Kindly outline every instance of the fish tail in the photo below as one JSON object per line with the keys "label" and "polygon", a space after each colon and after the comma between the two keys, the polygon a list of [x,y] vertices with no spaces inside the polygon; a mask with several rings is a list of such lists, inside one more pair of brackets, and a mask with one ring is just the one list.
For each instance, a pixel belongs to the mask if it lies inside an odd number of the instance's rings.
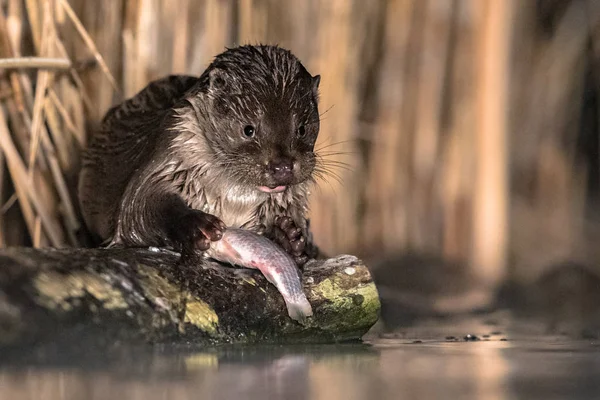
{"label": "fish tail", "polygon": [[287,308],[289,317],[301,323],[304,323],[308,317],[312,316],[313,314],[312,308],[306,297],[302,297],[302,298],[286,301]]}

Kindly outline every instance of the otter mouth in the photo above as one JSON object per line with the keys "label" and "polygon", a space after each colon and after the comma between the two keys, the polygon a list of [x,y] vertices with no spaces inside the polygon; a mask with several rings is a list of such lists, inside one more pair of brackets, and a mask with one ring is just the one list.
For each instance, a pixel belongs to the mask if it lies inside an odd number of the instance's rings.
{"label": "otter mouth", "polygon": [[287,187],[288,186],[277,186],[273,188],[272,188],[265,186],[259,186],[258,189],[263,192],[268,193],[279,193],[284,191]]}

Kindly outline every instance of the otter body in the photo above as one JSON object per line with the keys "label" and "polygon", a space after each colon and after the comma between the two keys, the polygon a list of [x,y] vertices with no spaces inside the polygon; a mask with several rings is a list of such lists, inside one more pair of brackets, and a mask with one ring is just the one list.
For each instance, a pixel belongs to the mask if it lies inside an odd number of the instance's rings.
{"label": "otter body", "polygon": [[316,247],[312,244],[306,217],[309,186],[314,182],[313,173],[317,160],[314,149],[319,129],[318,96],[319,76],[311,76],[296,57],[286,50],[273,46],[243,46],[228,50],[217,56],[201,76],[170,76],[153,82],[132,98],[110,109],[104,117],[100,130],[94,134],[84,155],[79,184],[80,202],[87,228],[100,240],[115,246],[168,246],[192,253],[208,249],[210,241],[219,240],[226,227],[238,227],[265,234],[290,252],[299,264],[316,255]]}

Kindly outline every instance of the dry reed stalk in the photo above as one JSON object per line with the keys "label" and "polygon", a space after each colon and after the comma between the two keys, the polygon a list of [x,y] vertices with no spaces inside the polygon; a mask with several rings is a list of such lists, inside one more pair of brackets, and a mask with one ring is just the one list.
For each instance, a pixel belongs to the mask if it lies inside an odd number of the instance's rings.
{"label": "dry reed stalk", "polygon": [[[357,127],[357,136],[355,144],[357,150],[354,154],[345,153],[349,157],[357,157],[363,166],[353,171],[355,175],[355,191],[358,195],[359,201],[355,219],[356,223],[355,229],[363,231],[370,228],[367,217],[368,203],[366,196],[369,183],[369,171],[373,162],[369,157],[373,142],[373,138],[378,130],[377,115],[381,108],[379,83],[382,76],[382,65],[385,55],[386,45],[385,41],[387,2],[376,2],[364,12],[365,16],[363,21],[357,24],[355,31],[359,37],[355,39],[360,43],[359,55],[361,62],[361,73],[357,88],[357,96],[358,112],[356,117]],[[359,257],[368,256],[369,244],[362,238],[356,245],[354,250]]]}
{"label": "dry reed stalk", "polygon": [[408,194],[402,206],[408,227],[405,245],[412,249],[418,249],[420,244],[419,236],[419,228],[415,227],[423,223],[416,214],[416,210],[419,205],[418,200],[412,193],[415,185],[414,166],[412,156],[412,152],[414,148],[417,106],[416,101],[420,84],[419,79],[419,55],[423,47],[424,33],[422,28],[425,22],[426,8],[427,3],[420,1],[415,1],[412,8],[408,28],[408,35],[406,52],[402,61],[403,69],[402,73],[403,97],[403,102],[399,111],[402,116],[401,124],[398,128],[404,138],[403,148],[398,150],[397,157],[394,161],[394,170],[402,170],[407,172],[405,186],[401,190]]}
{"label": "dry reed stalk", "polygon": [[[12,141],[8,127],[4,116],[4,112],[0,112],[0,146],[4,152],[11,177],[16,188],[20,204],[29,221],[32,237],[36,231],[35,224],[35,218],[39,217],[42,221],[44,230],[48,236],[53,246],[59,247],[63,244],[60,227],[53,221],[52,216],[48,211],[46,206],[36,194],[36,191],[32,183],[27,176],[27,170],[17,150]],[[29,206],[29,200],[37,213],[35,217]]]}
{"label": "dry reed stalk", "polygon": [[[315,28],[312,6],[310,2],[296,2],[292,13],[284,2],[278,2],[281,13],[287,14],[289,18],[288,24],[290,29],[290,35],[284,43],[294,49],[303,61],[304,59],[311,67],[315,62],[315,55],[312,51],[313,36],[318,33]],[[359,42],[364,40],[361,34],[355,33]],[[374,8],[371,4],[368,9]],[[377,2],[374,7],[378,7]],[[381,7],[381,1],[378,6]]]}
{"label": "dry reed stalk", "polygon": [[[155,13],[152,18],[160,28],[160,33],[156,35],[156,40],[148,43],[152,48],[153,53],[160,56],[154,58],[147,67],[152,72],[151,79],[157,79],[162,73],[169,74],[174,73],[174,68],[175,64],[179,64],[179,73],[185,72],[185,67],[187,63],[187,54],[188,48],[184,47],[187,43],[188,18],[189,9],[183,7],[188,5],[188,1],[182,2],[158,2],[155,7]],[[183,40],[183,42],[177,42],[176,40]]]}
{"label": "dry reed stalk", "polygon": [[479,94],[479,116],[476,136],[478,163],[474,189],[472,255],[471,260],[473,271],[482,281],[491,286],[497,285],[506,274],[508,219],[508,207],[507,98],[509,71],[508,59],[510,51],[512,0],[500,2],[492,0],[483,3],[479,0],[475,0],[477,6],[481,37],[478,59],[479,72],[477,78]]}
{"label": "dry reed stalk", "polygon": [[[389,126],[388,137],[383,140],[388,141],[390,135],[398,136],[395,148],[388,151],[388,163],[382,165],[382,169],[389,169],[390,179],[395,180],[393,184],[394,190],[390,193],[385,194],[385,213],[380,221],[385,227],[382,233],[385,238],[385,250],[391,250],[397,248],[414,250],[415,242],[415,230],[413,225],[417,222],[416,216],[412,214],[415,203],[412,190],[414,182],[413,176],[412,151],[415,141],[414,131],[415,127],[417,105],[415,101],[419,85],[418,76],[418,70],[419,64],[417,55],[422,46],[422,29],[425,3],[417,0],[413,0],[405,18],[406,29],[403,53],[397,61],[401,68],[398,72],[398,82],[401,93],[400,102],[396,104],[397,109],[388,111],[398,113],[397,126]],[[404,235],[399,246],[394,242],[390,224],[384,221],[400,220],[404,227]],[[393,177],[401,170],[401,176]]]}
{"label": "dry reed stalk", "polygon": [[62,125],[57,112],[49,96],[46,96],[44,103],[44,114],[46,122],[48,126],[48,130],[51,136],[53,142],[56,148],[56,153],[59,160],[61,171],[70,171],[75,157],[73,153],[74,151],[73,147],[69,145],[68,141],[69,139],[69,135],[65,134],[65,130],[69,130]]}
{"label": "dry reed stalk", "polygon": [[475,167],[475,133],[477,98],[473,77],[477,71],[474,58],[479,28],[472,17],[474,13],[470,2],[456,2],[454,25],[452,36],[452,56],[449,63],[450,75],[448,81],[448,96],[445,102],[450,107],[445,110],[447,125],[443,134],[446,138],[442,143],[441,167],[438,180],[443,212],[442,242],[442,254],[451,259],[467,261],[470,255],[472,208],[472,198]]}
{"label": "dry reed stalk", "polygon": [[[71,245],[76,246],[78,242],[75,236],[75,232],[79,229],[80,225],[63,172],[72,170],[72,165],[77,157],[73,152],[73,147],[69,147],[66,140],[67,136],[63,137],[59,131],[58,121],[55,115],[54,110],[49,107],[50,103],[49,98],[44,94],[43,104],[40,108],[48,109],[45,118],[54,139],[54,141],[51,141],[47,129],[41,129],[41,142],[44,155],[49,165],[49,169],[52,177],[53,185],[57,192],[60,203],[57,210],[62,212],[65,224],[66,235]],[[48,40],[57,43],[58,41],[54,27],[54,22],[50,20],[49,27]],[[58,160],[55,146],[59,146],[59,154],[63,155],[63,166]],[[44,11],[49,18],[51,14],[51,7]],[[38,88],[40,84],[38,78]],[[31,128],[35,133],[35,128]]]}
{"label": "dry reed stalk", "polygon": [[105,62],[103,56],[99,53],[93,40],[81,23],[81,22],[69,4],[67,0],[58,0],[71,21],[75,26],[77,31],[94,56],[116,93],[120,91],[119,86]]}
{"label": "dry reed stalk", "polygon": [[[20,36],[19,31],[14,29],[10,32],[8,25],[8,21],[4,14],[0,12],[0,55],[3,58],[15,58],[14,49],[16,45],[15,43],[11,43],[10,39],[13,35]],[[10,89],[13,94],[13,98],[16,102],[20,110],[24,108],[24,103],[23,94],[18,83],[18,75],[16,71],[9,71],[7,72],[11,87]]]}
{"label": "dry reed stalk", "polygon": [[[17,199],[18,199],[22,214],[30,235],[32,235],[34,231],[35,214],[25,192],[22,182],[15,180],[6,156],[6,150],[1,144],[0,147],[1,151],[2,149],[3,159],[7,164],[11,178],[13,178],[13,184],[16,193],[5,203],[0,211],[4,215]],[[4,111],[0,107],[0,131],[3,130],[8,133],[8,126],[4,117]],[[13,115],[17,113],[16,109],[11,111],[8,104],[8,112]]]}
{"label": "dry reed stalk", "polygon": [[77,88],[78,93],[81,98],[83,104],[88,112],[93,115],[94,111],[96,110],[94,104],[92,100],[87,93],[85,86],[79,75],[75,70],[71,70],[70,76],[73,80]]}
{"label": "dry reed stalk", "polygon": [[383,56],[379,83],[378,109],[376,117],[377,124],[370,144],[368,181],[365,196],[366,205],[364,235],[365,246],[373,251],[398,250],[406,247],[409,233],[407,210],[406,206],[409,193],[408,186],[409,182],[407,168],[398,167],[399,161],[409,156],[409,132],[401,129],[404,124],[405,117],[401,111],[408,99],[404,90],[404,67],[403,62],[408,56],[411,24],[410,23],[416,3],[412,0],[396,0],[388,2],[385,25],[384,46],[386,50]]}
{"label": "dry reed stalk", "polygon": [[448,139],[444,148],[444,169],[442,186],[440,190],[444,199],[442,203],[444,218],[442,235],[443,239],[441,253],[447,258],[453,260],[468,260],[470,245],[470,227],[472,204],[469,181],[464,178],[472,171],[465,171],[465,166],[470,163],[464,159],[471,157],[471,154],[464,154],[464,139],[466,135],[459,132],[453,132]]}
{"label": "dry reed stalk", "polygon": [[135,38],[136,38],[138,23],[138,13],[139,7],[137,7],[138,1],[132,1],[127,3],[123,19],[123,28],[122,32],[123,48],[123,76],[122,81],[123,93],[124,99],[129,97],[136,92],[135,91],[138,86],[134,79],[139,79],[139,76],[133,72],[135,64],[135,60],[137,59]]}
{"label": "dry reed stalk", "polygon": [[12,70],[9,74],[10,89],[13,94],[12,98],[16,103],[19,111],[25,110],[25,104],[23,92],[20,86],[19,81],[19,77],[17,73]]}
{"label": "dry reed stalk", "polygon": [[[322,0],[318,2],[320,11],[318,22],[319,35],[314,48],[318,58],[314,68],[322,75],[321,88],[321,105],[335,105],[335,112],[330,112],[322,122],[322,134],[318,145],[328,138],[332,143],[355,139],[355,129],[356,103],[353,91],[357,81],[357,49],[352,45],[353,9],[352,3],[341,0],[331,1]],[[332,162],[346,161],[336,154],[327,157],[332,173],[339,174],[341,183],[329,176],[331,187],[322,185],[322,189],[312,195],[310,218],[320,222],[315,227],[315,236],[326,251],[353,248],[357,242],[357,229],[347,224],[354,219],[358,194],[353,191],[353,176],[346,171],[334,168]],[[351,170],[357,166],[350,165]]]}
{"label": "dry reed stalk", "polygon": [[48,160],[55,187],[58,193],[61,204],[66,226],[66,233],[71,245],[76,246],[78,242],[76,238],[75,234],[80,227],[80,223],[77,217],[73,203],[66,183],[63,175],[52,144],[48,136],[47,131],[42,131],[42,144],[44,152]]}
{"label": "dry reed stalk", "polygon": [[[49,71],[45,70],[39,70],[37,76],[34,102],[33,104],[31,134],[32,139],[30,143],[29,158],[29,173],[30,179],[33,179],[34,164],[37,157],[38,145],[43,115],[42,114],[45,101],[46,91],[49,85],[50,75]],[[50,2],[47,0],[43,2],[43,14],[42,39],[39,52],[41,56],[50,56],[51,26],[52,22],[50,12]]]}
{"label": "dry reed stalk", "polygon": [[[76,158],[72,151],[66,148],[66,144],[60,134],[57,130],[56,122],[53,118],[54,113],[46,113],[46,120],[50,128],[50,132],[54,132],[53,137],[61,137],[59,141],[51,141],[47,129],[41,129],[41,144],[44,156],[47,160],[52,178],[54,187],[57,191],[66,225],[66,234],[70,241],[71,245],[77,246],[77,240],[74,233],[81,227],[64,176],[63,171],[70,171],[65,168],[72,168],[71,164],[62,169],[56,153],[55,145],[60,144],[65,146],[62,150],[64,156],[69,162],[73,163]],[[48,104],[47,98],[45,103]]]}
{"label": "dry reed stalk", "polygon": [[12,33],[11,37],[12,43],[12,47],[18,47],[22,40],[23,22],[24,20],[23,15],[22,4],[22,0],[8,0],[8,4],[6,16],[6,20],[8,30]]}
{"label": "dry reed stalk", "polygon": [[413,201],[411,213],[414,217],[412,246],[421,249],[429,247],[437,250],[441,235],[440,226],[441,199],[437,197],[436,186],[439,182],[438,178],[440,137],[442,110],[442,100],[444,96],[444,84],[448,67],[446,62],[449,49],[448,39],[452,20],[453,0],[440,0],[427,3],[424,12],[423,39],[420,51],[417,79],[414,139],[411,163],[413,172],[411,190]]}
{"label": "dry reed stalk", "polygon": [[33,243],[32,243],[34,248],[39,248],[41,244],[41,240],[42,226],[41,219],[38,214],[38,216],[36,216],[34,232],[33,237]]}
{"label": "dry reed stalk", "polygon": [[0,59],[0,69],[30,69],[28,68],[43,70],[43,69],[62,70],[70,68],[71,64],[70,60],[63,58],[37,57],[21,57],[17,58],[6,58]]}
{"label": "dry reed stalk", "polygon": [[[18,199],[17,193],[13,193],[4,203],[0,209],[0,214],[4,215],[15,203]],[[2,156],[2,160],[5,161],[4,156]],[[4,167],[3,170],[4,172]]]}
{"label": "dry reed stalk", "polygon": [[[85,93],[76,86],[72,85],[68,79],[64,78],[56,82],[56,87],[50,90],[50,97],[52,100],[53,94],[57,97],[58,102],[53,101],[56,107],[69,129],[74,128],[73,135],[74,142],[72,142],[76,152],[86,147],[86,133],[84,129],[84,123]],[[61,92],[61,99],[58,99],[56,92]]]}
{"label": "dry reed stalk", "polygon": [[[388,3],[386,15],[383,21],[384,29],[382,36],[383,46],[386,50],[381,56],[377,81],[372,83],[376,88],[377,107],[373,115],[374,126],[370,136],[365,139],[367,151],[368,169],[365,174],[365,180],[364,199],[365,207],[363,227],[364,234],[363,245],[365,249],[384,248],[386,244],[384,242],[386,236],[380,227],[381,219],[385,212],[385,199],[381,192],[376,189],[379,184],[383,184],[393,192],[397,183],[390,171],[383,168],[385,161],[390,159],[390,154],[396,151],[400,137],[393,129],[400,122],[399,113],[390,111],[401,104],[402,94],[398,80],[393,78],[398,76],[398,61],[405,50],[407,33],[406,25],[400,24],[390,24],[391,19],[398,21],[412,2],[393,1]],[[399,223],[395,225],[399,241],[405,236],[400,233],[405,224]],[[385,79],[389,79],[387,86],[379,83]],[[401,177],[402,173],[398,173],[397,177]]]}
{"label": "dry reed stalk", "polygon": [[124,49],[125,57],[123,64],[124,85],[125,89],[124,96],[128,97],[132,96],[143,87],[151,80],[149,68],[153,54],[152,47],[155,43],[157,38],[155,30],[153,29],[152,18],[155,15],[153,3],[146,0],[140,0],[127,4],[126,18],[124,22]]}
{"label": "dry reed stalk", "polygon": [[[120,72],[122,68],[123,17],[124,0],[112,0],[108,2],[94,2],[74,0],[70,1],[73,11],[77,13],[80,24],[85,26],[88,35],[95,42],[93,50],[85,40],[78,40],[81,36],[76,24],[72,23],[68,13],[63,8],[61,3],[57,3],[55,15],[57,26],[64,43],[57,39],[56,44],[60,53],[68,55],[79,62],[74,63],[82,67],[70,69],[76,84],[82,92],[88,113],[88,120],[93,123],[97,122],[108,108],[120,99],[120,93],[114,90],[109,77],[105,71],[109,70],[114,80],[121,80]],[[105,69],[97,62],[98,56],[104,60]],[[97,54],[92,53],[97,50]]]}
{"label": "dry reed stalk", "polygon": [[536,43],[538,49],[536,58],[523,78],[529,81],[534,95],[528,99],[526,118],[522,129],[528,132],[527,141],[521,140],[521,146],[515,146],[514,152],[520,169],[529,172],[532,182],[528,192],[519,194],[513,202],[512,218],[515,222],[511,232],[511,246],[516,256],[514,278],[522,282],[528,282],[538,277],[547,266],[559,259],[580,259],[586,252],[580,244],[585,243],[584,232],[585,206],[585,181],[586,171],[576,164],[574,145],[566,146],[564,139],[565,132],[576,132],[573,120],[578,117],[582,95],[582,79],[589,27],[598,23],[598,16],[588,15],[584,3],[573,2],[566,9],[556,28],[551,40],[542,44]]}
{"label": "dry reed stalk", "polygon": [[252,43],[256,43],[264,41],[267,37],[267,30],[268,24],[266,8],[264,2],[253,0],[240,0],[238,4],[239,10],[239,44]]}
{"label": "dry reed stalk", "polygon": [[[35,228],[36,208],[34,202],[30,197],[34,196],[38,199],[45,199],[46,206],[44,208],[47,215],[54,216],[54,196],[45,178],[38,169],[35,170],[32,181],[27,169],[23,175],[16,160],[21,161],[18,151],[14,153],[16,143],[10,142],[11,148],[6,148],[7,143],[0,146],[5,154],[5,156],[12,182],[15,187],[18,203],[29,231],[30,237],[33,237]],[[13,128],[18,127],[16,131],[30,130],[31,125],[29,120],[25,120],[26,115],[18,110],[13,100],[8,100],[5,105]],[[46,234],[43,234],[40,242],[44,245],[50,244]],[[11,199],[3,206],[3,211],[8,209]],[[27,179],[27,182],[22,182],[17,179],[22,178]],[[22,125],[15,125],[16,121],[22,121]],[[62,240],[59,233],[57,241]],[[36,189],[30,192],[30,188]]]}
{"label": "dry reed stalk", "polygon": [[[29,27],[30,29],[35,51],[38,52],[41,46],[42,38],[42,17],[39,11],[40,0],[25,0],[25,4],[28,20],[29,18]],[[17,43],[15,43],[15,48],[18,48]]]}
{"label": "dry reed stalk", "polygon": [[0,101],[4,100],[13,96],[14,93],[13,92],[11,88],[0,88]]}
{"label": "dry reed stalk", "polygon": [[205,60],[209,60],[216,55],[220,53],[233,42],[232,18],[233,6],[233,2],[229,1],[215,0],[205,0],[204,18],[205,30],[205,38],[203,41],[203,52]]}
{"label": "dry reed stalk", "polygon": [[79,142],[80,146],[83,146],[83,142],[81,138],[76,135],[78,130],[73,120],[68,111],[61,101],[58,97],[54,89],[50,88],[48,92],[50,102],[55,109],[61,117],[63,122],[68,130],[72,133],[74,138]]}
{"label": "dry reed stalk", "polygon": [[[15,137],[20,150],[27,156],[29,150],[30,130],[23,129],[28,120],[28,111],[32,104],[31,91],[27,86],[27,77],[21,73],[13,72],[9,72],[10,84],[15,95],[13,99],[6,99],[7,110],[16,132]],[[23,182],[17,182],[11,168],[11,164],[9,164],[9,169],[24,218],[30,234],[33,235],[35,229],[34,224],[35,214],[29,203],[28,193]],[[18,44],[15,40],[11,40],[12,35],[20,37],[20,32],[15,30],[9,31],[7,20],[4,14],[0,12],[0,38],[4,39],[3,44],[3,55],[11,57],[20,56],[18,49],[14,44]],[[14,165],[14,156],[9,159],[10,149],[3,148],[4,153],[7,155],[7,164],[12,160]],[[43,179],[39,174],[35,174],[36,183],[41,183]],[[44,186],[43,190],[47,193],[47,186]],[[41,240],[46,243],[45,237]],[[10,12],[15,12],[14,7]],[[5,121],[6,129],[9,128]]]}
{"label": "dry reed stalk", "polygon": [[[5,161],[3,152],[0,147],[0,202],[4,201],[5,197],[6,190],[4,182],[5,182]],[[5,220],[4,216],[5,212],[4,210],[0,210],[0,248],[6,247],[5,228]]]}
{"label": "dry reed stalk", "polygon": [[188,34],[189,26],[188,12],[190,5],[190,0],[181,0],[176,3],[170,3],[168,4],[175,8],[173,23],[173,40],[172,44],[173,48],[173,53],[171,63],[171,69],[172,73],[181,74],[185,73],[187,68],[187,56],[189,40]]}
{"label": "dry reed stalk", "polygon": [[[35,98],[33,98],[29,79],[26,75],[20,74],[11,80],[14,92],[22,92],[20,104],[16,108],[11,106],[12,98],[6,101],[13,123],[21,119],[22,126],[31,134],[21,137],[21,146],[30,156],[30,168],[26,170],[19,165],[19,155],[14,153],[6,136],[2,146],[5,153],[10,154],[9,167],[25,219],[29,227],[31,238],[36,246],[47,244],[46,234],[55,246],[64,244],[60,220],[59,209],[61,209],[65,220],[66,234],[71,245],[78,245],[74,233],[80,226],[64,176],[63,168],[77,156],[69,149],[67,136],[61,136],[61,127],[49,97],[46,97],[48,91],[54,84],[47,71],[38,71]],[[47,0],[42,3],[28,2],[28,9],[32,21],[38,20],[39,15],[43,15],[42,41],[36,45],[41,56],[52,55],[52,49],[56,48],[66,54],[55,34],[51,11],[53,2]],[[20,182],[18,178],[23,176],[24,171],[33,180],[27,184]],[[59,146],[63,166],[58,160],[54,146],[55,142]],[[52,141],[42,122],[47,123],[54,137]],[[17,56],[19,50],[5,46],[8,51]],[[5,26],[3,15],[0,19],[0,28]],[[33,205],[38,215],[36,217],[28,201]],[[37,6],[44,6],[44,12],[40,13]],[[28,140],[29,146],[23,146],[23,140]],[[39,164],[32,163],[35,158],[39,158]],[[69,113],[62,107],[63,116]],[[55,103],[60,104],[57,97],[55,93]],[[30,111],[33,116],[33,121],[29,115]],[[38,155],[38,143],[41,147]],[[11,32],[13,36],[19,32]]]}

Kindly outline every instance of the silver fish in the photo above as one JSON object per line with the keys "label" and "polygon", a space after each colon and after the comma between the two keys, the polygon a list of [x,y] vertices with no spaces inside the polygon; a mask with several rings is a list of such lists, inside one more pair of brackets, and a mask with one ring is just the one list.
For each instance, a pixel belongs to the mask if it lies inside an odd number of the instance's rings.
{"label": "silver fish", "polygon": [[275,286],[281,294],[286,304],[289,316],[293,319],[302,322],[308,317],[313,315],[312,308],[304,293],[298,269],[293,259],[281,248],[265,237],[247,230],[232,228],[227,228],[224,233],[222,239],[211,243],[211,246],[207,254],[218,261],[227,262],[231,264],[260,270],[267,280]]}

